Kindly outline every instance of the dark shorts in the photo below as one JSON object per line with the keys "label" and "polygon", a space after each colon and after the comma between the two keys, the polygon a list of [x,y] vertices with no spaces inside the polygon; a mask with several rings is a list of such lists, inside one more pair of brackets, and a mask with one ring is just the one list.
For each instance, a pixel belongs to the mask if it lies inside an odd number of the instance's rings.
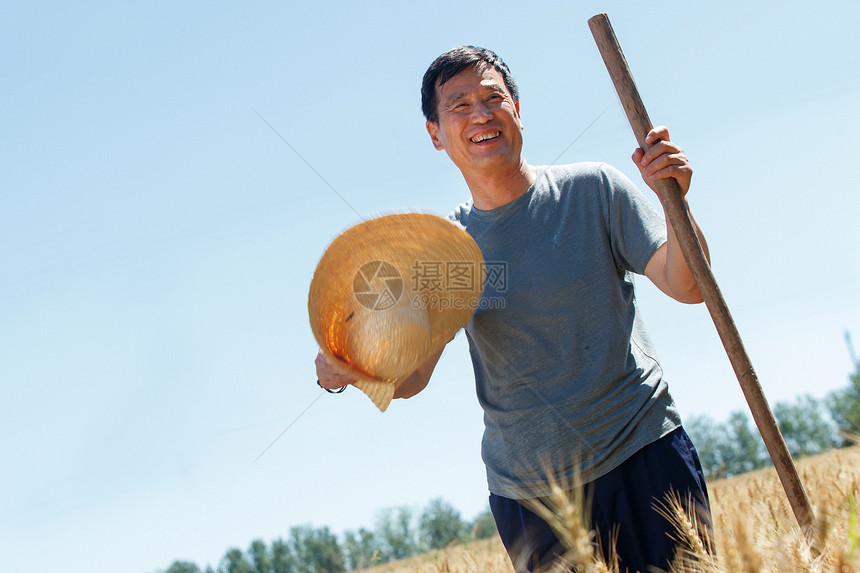
{"label": "dark shorts", "polygon": [[[674,491],[695,501],[700,521],[708,534],[712,530],[707,490],[697,452],[683,428],[679,428],[655,442],[644,447],[607,474],[585,485],[585,499],[590,499],[593,525],[604,547],[608,547],[613,535],[621,570],[647,572],[649,565],[668,570],[675,551],[674,526],[654,509],[654,502],[664,502],[667,492]],[[502,540],[517,571],[533,571],[540,566],[547,566],[559,555],[564,554],[564,548],[546,523],[518,501],[490,494],[490,506]]]}

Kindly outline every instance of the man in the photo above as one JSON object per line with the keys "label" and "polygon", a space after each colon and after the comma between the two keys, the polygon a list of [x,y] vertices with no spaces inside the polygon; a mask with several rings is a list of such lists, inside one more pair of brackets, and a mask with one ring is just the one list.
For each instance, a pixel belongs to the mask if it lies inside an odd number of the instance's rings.
{"label": "man", "polygon": [[[608,165],[589,163],[542,167],[531,166],[522,156],[522,127],[517,87],[506,64],[492,51],[468,46],[445,52],[429,66],[422,83],[422,106],[430,139],[437,150],[444,150],[460,170],[473,198],[450,214],[479,244],[486,261],[505,264],[506,284],[486,284],[483,297],[501,297],[506,304],[479,307],[466,329],[485,426],[482,453],[487,469],[491,508],[513,564],[520,570],[545,566],[564,551],[550,527],[527,508],[523,501],[547,495],[547,478],[570,484],[576,475],[585,485],[592,520],[605,548],[614,540],[622,570],[645,571],[652,565],[667,570],[674,553],[673,526],[652,508],[672,490],[697,501],[704,524],[709,525],[707,493],[697,455],[684,430],[636,308],[632,273],[644,274],[664,293],[684,303],[701,303],[701,297],[687,267],[671,227],[627,178]],[[664,178],[675,178],[686,195],[693,172],[685,155],[661,126],[648,134],[649,151],[637,149],[632,157],[649,188]],[[395,397],[410,397],[426,387],[441,351],[399,386]],[[334,388],[350,383],[318,356],[317,371],[322,387]]]}

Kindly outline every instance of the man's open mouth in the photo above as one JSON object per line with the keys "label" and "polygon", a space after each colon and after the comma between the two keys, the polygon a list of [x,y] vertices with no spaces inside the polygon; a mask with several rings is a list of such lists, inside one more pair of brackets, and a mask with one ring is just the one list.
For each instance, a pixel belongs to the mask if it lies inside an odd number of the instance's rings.
{"label": "man's open mouth", "polygon": [[491,132],[482,134],[475,136],[470,139],[474,143],[479,143],[499,137],[501,133],[500,131]]}

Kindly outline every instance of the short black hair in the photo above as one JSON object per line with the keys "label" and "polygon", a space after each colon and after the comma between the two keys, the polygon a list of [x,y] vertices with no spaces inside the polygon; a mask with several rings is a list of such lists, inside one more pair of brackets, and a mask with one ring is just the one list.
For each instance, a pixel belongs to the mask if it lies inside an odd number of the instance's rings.
{"label": "short black hair", "polygon": [[491,66],[501,74],[506,87],[515,101],[519,99],[518,88],[508,67],[502,59],[493,51],[483,48],[472,46],[460,46],[444,53],[435,59],[424,74],[421,90],[422,111],[427,121],[438,123],[438,102],[436,90],[437,80],[440,86],[465,69],[484,63]]}

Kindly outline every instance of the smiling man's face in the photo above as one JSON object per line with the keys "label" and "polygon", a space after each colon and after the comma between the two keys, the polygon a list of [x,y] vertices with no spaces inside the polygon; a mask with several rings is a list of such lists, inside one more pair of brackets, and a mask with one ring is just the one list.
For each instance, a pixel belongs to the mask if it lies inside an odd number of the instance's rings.
{"label": "smiling man's face", "polygon": [[505,86],[503,77],[494,67],[484,64],[478,64],[459,73],[442,85],[436,85],[439,123],[427,122],[427,130],[436,149],[445,151],[464,175],[490,169],[502,169],[520,166],[522,142],[519,102],[515,101]]}

